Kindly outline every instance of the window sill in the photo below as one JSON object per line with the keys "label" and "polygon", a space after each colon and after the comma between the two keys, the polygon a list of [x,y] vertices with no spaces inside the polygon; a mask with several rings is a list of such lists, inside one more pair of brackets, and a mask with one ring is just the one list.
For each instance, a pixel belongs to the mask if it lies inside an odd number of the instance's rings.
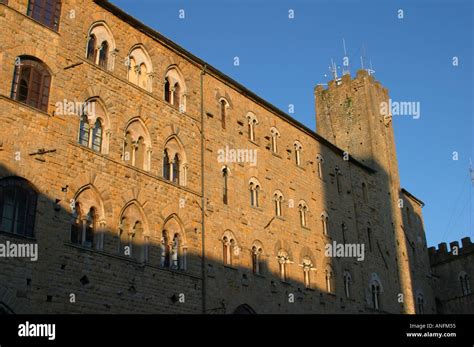
{"label": "window sill", "polygon": [[286,222],[286,219],[284,217],[280,216],[275,216],[275,218],[281,221]]}
{"label": "window sill", "polygon": [[260,147],[260,145],[254,140],[248,139],[249,142],[254,145],[258,147]]}
{"label": "window sill", "polygon": [[164,183],[168,184],[172,186],[186,191],[197,196],[201,194],[191,189],[186,186],[180,185],[172,182],[152,173],[153,172],[143,170],[128,164],[120,160],[115,159],[110,157],[109,154],[102,154],[82,145],[75,141],[69,141],[69,144],[76,147],[81,149],[87,152],[105,159],[106,160],[113,162],[119,165],[123,165],[125,167],[152,178]]}
{"label": "window sill", "polygon": [[302,229],[307,231],[311,231],[311,229],[307,226],[301,226]]}
{"label": "window sill", "polygon": [[234,271],[238,271],[239,270],[235,267],[231,265],[224,265],[223,264],[224,268],[229,269]]}
{"label": "window sill", "polygon": [[281,159],[282,159],[282,155],[281,157],[279,154],[272,151],[271,150],[271,154],[275,157]]}
{"label": "window sill", "polygon": [[259,212],[263,212],[263,208],[254,206],[249,206],[254,210]]}
{"label": "window sill", "polygon": [[0,231],[0,235],[7,236],[5,237],[10,237],[15,239],[24,240],[28,240],[32,242],[37,242],[37,241],[36,237],[32,236],[32,237],[13,233],[1,230]]}
{"label": "window sill", "polygon": [[0,98],[14,103],[19,105],[20,107],[24,107],[34,112],[42,114],[48,117],[52,117],[52,115],[48,114],[46,111],[39,109],[27,104],[17,100],[11,98],[4,95],[1,95]]}

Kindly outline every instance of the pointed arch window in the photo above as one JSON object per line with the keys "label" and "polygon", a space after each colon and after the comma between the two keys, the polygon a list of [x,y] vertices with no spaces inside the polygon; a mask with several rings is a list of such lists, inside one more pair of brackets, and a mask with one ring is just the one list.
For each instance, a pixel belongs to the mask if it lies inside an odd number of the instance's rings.
{"label": "pointed arch window", "polygon": [[89,37],[87,47],[87,59],[94,63],[95,63],[96,59],[97,52],[96,47],[96,36],[93,34],[92,33]]}
{"label": "pointed arch window", "polygon": [[381,309],[380,308],[380,296],[381,290],[380,283],[376,280],[374,280],[371,285],[371,291],[373,308],[377,310]]}
{"label": "pointed arch window", "polygon": [[280,280],[284,282],[288,282],[288,268],[287,268],[290,261],[289,256],[287,252],[281,249],[278,253],[277,258],[279,265],[279,270]]}
{"label": "pointed arch window", "polygon": [[102,68],[107,68],[108,59],[109,49],[109,45],[107,41],[103,41],[99,50],[99,60],[98,62],[99,66],[104,67]]}
{"label": "pointed arch window", "polygon": [[308,209],[307,205],[305,201],[300,201],[298,205],[300,220],[300,225],[303,227],[307,227],[307,217]]}
{"label": "pointed arch window", "polygon": [[323,172],[323,168],[324,160],[323,158],[319,153],[316,157],[317,166],[318,178],[322,180],[324,180]]}
{"label": "pointed arch window", "polygon": [[263,253],[262,245],[258,243],[254,243],[254,244],[251,251],[252,255],[252,265],[253,273],[258,275],[261,274],[262,268],[261,258]]}
{"label": "pointed arch window", "polygon": [[335,285],[334,274],[331,266],[328,265],[326,268],[325,273],[326,285],[326,289],[328,293],[334,293],[335,291]]}
{"label": "pointed arch window", "polygon": [[352,281],[351,274],[347,271],[345,271],[344,274],[344,287],[345,297],[347,298],[351,298],[351,287]]}
{"label": "pointed arch window", "polygon": [[225,166],[222,170],[223,184],[223,202],[226,206],[228,203],[228,183],[229,169],[226,167]]}
{"label": "pointed arch window", "polygon": [[304,280],[304,284],[307,289],[311,288],[311,271],[314,270],[314,266],[311,260],[308,256],[306,256],[303,258],[302,265]]}
{"label": "pointed arch window", "polygon": [[275,216],[280,217],[282,216],[282,209],[283,195],[280,191],[276,191],[274,194],[273,199],[274,197],[275,211]]}

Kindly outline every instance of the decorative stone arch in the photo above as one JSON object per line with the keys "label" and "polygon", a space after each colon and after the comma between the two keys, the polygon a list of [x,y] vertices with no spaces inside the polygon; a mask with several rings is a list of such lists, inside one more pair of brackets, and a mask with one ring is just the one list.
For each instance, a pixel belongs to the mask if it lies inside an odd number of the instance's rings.
{"label": "decorative stone arch", "polygon": [[223,234],[220,240],[223,245],[223,259],[224,265],[228,265],[231,266],[235,265],[234,258],[238,258],[240,254],[240,249],[239,244],[237,240],[232,231],[226,230]]}
{"label": "decorative stone arch", "polygon": [[225,91],[222,95],[218,90],[216,90],[215,95],[217,102],[219,102],[224,99],[230,109],[234,108],[233,103],[231,96],[226,92]]}
{"label": "decorative stone arch", "polygon": [[186,108],[187,88],[185,79],[183,74],[177,64],[171,64],[166,70],[163,79],[163,91],[164,99],[171,104],[179,108],[180,112],[186,112]]}
{"label": "decorative stone arch", "polygon": [[151,236],[150,231],[148,223],[144,209],[140,202],[136,200],[132,200],[125,204],[121,210],[119,216],[119,220],[121,223],[122,217],[127,217],[127,224],[121,226],[128,232],[134,232],[133,228],[136,222],[138,221],[142,222],[143,226],[143,231],[144,235]]}
{"label": "decorative stone arch", "polygon": [[242,304],[235,308],[235,309],[233,312],[233,314],[245,315],[246,314],[257,314],[257,313],[253,308],[246,304]]}
{"label": "decorative stone arch", "polygon": [[379,309],[381,304],[380,301],[381,301],[379,295],[383,293],[384,292],[382,282],[379,277],[377,273],[373,272],[370,277],[369,279],[368,288],[368,292],[367,301],[369,305],[373,305],[375,309]]}
{"label": "decorative stone arch", "polygon": [[81,134],[84,130],[83,123],[87,122],[89,132],[88,136],[89,142],[87,146],[94,149],[94,140],[95,142],[94,133],[98,121],[101,128],[101,135],[100,149],[99,153],[105,154],[109,153],[110,136],[111,132],[110,127],[110,120],[104,101],[98,97],[90,97],[85,100],[82,111],[79,118],[78,136],[78,140],[81,144]]}
{"label": "decorative stone arch", "polygon": [[134,117],[128,121],[125,127],[123,145],[122,159],[133,166],[142,166],[141,168],[146,171],[151,171],[151,154],[152,150],[151,143],[151,137],[145,122],[139,117]]}
{"label": "decorative stone arch", "polygon": [[160,240],[161,266],[170,268],[176,270],[187,270],[187,243],[186,239],[185,228],[180,218],[175,214],[170,214],[164,221]]}
{"label": "decorative stone arch", "polygon": [[105,211],[104,204],[99,191],[95,186],[91,184],[87,184],[76,191],[73,198],[75,202],[79,202],[81,207],[84,211],[88,211],[92,207],[96,209],[98,213],[99,221],[103,221],[104,227],[106,223],[105,220]]}
{"label": "decorative stone arch", "polygon": [[128,68],[127,79],[132,83],[144,89],[149,92],[152,92],[152,82],[154,74],[153,66],[151,58],[147,50],[144,45],[140,43],[132,46],[127,55],[128,63]]}
{"label": "decorative stone arch", "polygon": [[104,20],[99,20],[92,23],[87,31],[87,38],[86,42],[85,53],[86,57],[88,57],[89,44],[91,38],[94,37],[95,39],[95,46],[94,48],[97,52],[94,57],[94,63],[99,65],[99,57],[103,42],[107,42],[108,46],[107,57],[107,64],[103,67],[111,71],[114,69],[115,62],[115,58],[117,55],[116,43],[112,32],[109,27]]}
{"label": "decorative stone arch", "polygon": [[140,262],[148,262],[148,257],[149,241],[151,234],[145,212],[141,204],[137,200],[133,200],[124,205],[120,213],[119,221],[118,236],[120,247],[121,250],[123,245],[129,247],[130,253],[128,255]]}
{"label": "decorative stone arch", "polygon": [[[92,189],[97,196],[100,197],[101,209],[100,213],[101,219],[107,220],[107,225],[113,224],[113,206],[109,191],[103,187],[108,186],[102,182],[100,176],[96,172],[92,171],[77,176],[68,186],[68,202],[71,202],[71,199],[76,199],[80,192],[88,188]],[[97,187],[101,187],[100,189]]]}
{"label": "decorative stone arch", "polygon": [[[164,145],[163,154],[163,161],[166,153],[169,161],[168,163],[163,162],[163,176],[165,176],[165,165],[169,165],[170,175],[170,180],[174,180],[176,174],[175,169],[178,168],[177,183],[186,187],[187,181],[188,167],[188,163],[186,153],[183,145],[180,139],[177,135],[170,135],[166,140]],[[179,165],[175,165],[175,160],[177,157],[179,161]]]}

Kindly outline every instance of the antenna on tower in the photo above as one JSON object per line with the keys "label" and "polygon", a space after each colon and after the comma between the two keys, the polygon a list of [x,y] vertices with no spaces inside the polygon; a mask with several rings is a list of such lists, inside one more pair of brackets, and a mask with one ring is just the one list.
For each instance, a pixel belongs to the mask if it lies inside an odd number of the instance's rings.
{"label": "antenna on tower", "polygon": [[346,47],[345,40],[344,38],[342,39],[344,52],[343,63],[343,69],[342,74],[344,75],[349,74],[350,76],[349,63],[349,57],[347,56],[347,52]]}
{"label": "antenna on tower", "polygon": [[331,72],[333,76],[333,79],[336,80],[338,79],[337,70],[336,64],[334,62],[332,58],[331,59],[331,67],[330,65],[329,69]]}
{"label": "antenna on tower", "polygon": [[369,68],[367,69],[369,76],[373,74],[375,74],[375,70],[373,70],[372,65],[372,63],[370,59],[369,62]]}

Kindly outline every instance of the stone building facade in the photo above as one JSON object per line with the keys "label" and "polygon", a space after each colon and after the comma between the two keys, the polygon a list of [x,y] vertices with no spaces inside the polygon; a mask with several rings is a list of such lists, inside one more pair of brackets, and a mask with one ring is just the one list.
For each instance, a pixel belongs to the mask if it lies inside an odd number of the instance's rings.
{"label": "stone building facade", "polygon": [[[11,31],[0,38],[0,108],[1,116],[0,139],[0,243],[35,244],[38,248],[38,261],[15,257],[0,258],[0,305],[3,312],[28,313],[435,313],[436,308],[422,216],[422,202],[400,186],[391,118],[379,116],[380,103],[388,100],[388,91],[363,70],[353,79],[348,75],[314,89],[318,131],[311,130],[211,66],[106,1],[54,1],[0,0],[0,24]],[[335,243],[346,248],[364,246],[363,260],[353,256],[326,256],[326,245]]]}
{"label": "stone building facade", "polygon": [[449,251],[446,243],[440,243],[437,250],[434,246],[429,248],[430,260],[432,272],[435,280],[434,285],[436,304],[438,313],[451,313],[472,314],[474,311],[474,295],[470,280],[474,277],[474,245],[468,236],[461,240],[461,246],[458,241],[451,242]]}

